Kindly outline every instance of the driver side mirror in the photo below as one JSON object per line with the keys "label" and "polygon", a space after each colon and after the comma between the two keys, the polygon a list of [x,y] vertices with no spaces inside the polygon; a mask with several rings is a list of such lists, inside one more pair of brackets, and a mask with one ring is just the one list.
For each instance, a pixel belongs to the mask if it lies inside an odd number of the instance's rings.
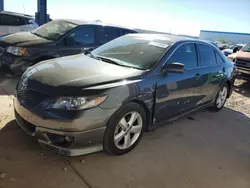
{"label": "driver side mirror", "polygon": [[67,36],[69,37],[65,38],[65,44],[69,46],[72,46],[76,44],[76,42],[74,38],[72,37],[74,36]]}
{"label": "driver side mirror", "polygon": [[185,71],[185,67],[184,64],[175,62],[176,63],[168,64],[163,68],[163,72],[168,72],[179,73],[183,73]]}

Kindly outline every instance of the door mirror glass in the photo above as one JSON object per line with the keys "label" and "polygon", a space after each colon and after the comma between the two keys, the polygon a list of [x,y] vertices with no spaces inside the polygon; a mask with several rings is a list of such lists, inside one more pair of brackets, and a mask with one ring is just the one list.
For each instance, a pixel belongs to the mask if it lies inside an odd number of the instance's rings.
{"label": "door mirror glass", "polygon": [[163,70],[165,71],[163,72],[169,72],[178,73],[182,73],[184,72],[184,68],[185,68],[184,64],[176,62],[169,64],[167,64]]}
{"label": "door mirror glass", "polygon": [[73,36],[69,35],[71,36],[68,36],[65,40],[65,44],[69,46],[72,46],[76,44],[76,42]]}

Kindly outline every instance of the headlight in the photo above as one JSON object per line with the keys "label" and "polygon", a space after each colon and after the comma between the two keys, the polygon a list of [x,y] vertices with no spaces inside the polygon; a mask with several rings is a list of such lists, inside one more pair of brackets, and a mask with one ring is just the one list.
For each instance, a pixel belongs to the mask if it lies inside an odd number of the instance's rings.
{"label": "headlight", "polygon": [[91,97],[61,97],[56,100],[56,102],[49,108],[56,109],[73,110],[79,110],[96,107],[97,106],[101,104],[107,97],[107,96],[93,96]]}
{"label": "headlight", "polygon": [[11,46],[7,48],[7,52],[17,56],[22,56],[27,55],[27,48],[17,47],[13,47]]}

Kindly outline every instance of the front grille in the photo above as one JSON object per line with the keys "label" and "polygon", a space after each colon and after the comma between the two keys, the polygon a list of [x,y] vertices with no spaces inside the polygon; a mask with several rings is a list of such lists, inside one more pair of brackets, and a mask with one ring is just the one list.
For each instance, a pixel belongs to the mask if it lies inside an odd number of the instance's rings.
{"label": "front grille", "polygon": [[236,66],[244,68],[250,68],[250,59],[249,61],[245,60],[237,59],[236,62]]}
{"label": "front grille", "polygon": [[0,55],[4,50],[4,48],[0,46]]}
{"label": "front grille", "polygon": [[48,95],[40,93],[36,91],[32,90],[24,90],[18,89],[17,94],[18,99],[21,101],[25,101],[26,104],[27,102],[27,104],[32,106],[36,106],[42,103],[48,96]]}

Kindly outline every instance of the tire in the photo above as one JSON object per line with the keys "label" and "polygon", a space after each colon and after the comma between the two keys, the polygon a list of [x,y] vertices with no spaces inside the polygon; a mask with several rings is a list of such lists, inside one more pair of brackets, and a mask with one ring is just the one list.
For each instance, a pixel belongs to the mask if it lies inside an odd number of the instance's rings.
{"label": "tire", "polygon": [[[104,136],[103,146],[104,150],[112,155],[121,155],[129,152],[133,149],[134,149],[141,139],[146,125],[146,114],[144,110],[139,104],[135,103],[128,103],[121,107],[110,119],[107,125],[107,127]],[[136,120],[133,122],[132,118]]]}
{"label": "tire", "polygon": [[[229,88],[227,84],[224,84],[221,88],[216,96],[214,103],[212,107],[211,109],[210,107],[211,110],[217,112],[221,110],[224,106],[225,103],[227,99],[228,91],[229,93]],[[218,98],[221,97],[221,100]],[[223,89],[224,90],[224,94],[223,91]],[[223,92],[223,96],[222,95]]]}

